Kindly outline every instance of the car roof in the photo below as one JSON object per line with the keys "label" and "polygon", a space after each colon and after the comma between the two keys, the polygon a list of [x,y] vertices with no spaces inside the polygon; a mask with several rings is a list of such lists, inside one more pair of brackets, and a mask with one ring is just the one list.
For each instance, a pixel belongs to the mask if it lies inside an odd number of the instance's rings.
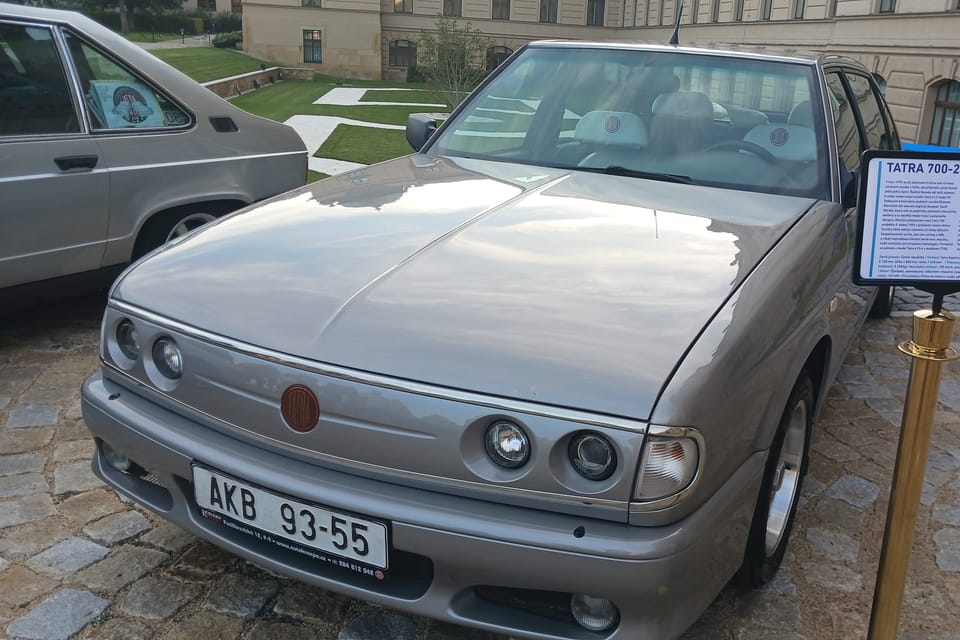
{"label": "car roof", "polygon": [[775,47],[743,44],[717,43],[696,44],[680,46],[635,42],[609,41],[595,41],[543,40],[529,43],[529,47],[557,47],[632,50],[656,52],[676,52],[705,55],[714,55],[824,66],[839,64],[864,69],[863,65],[855,59],[835,54],[784,47],[779,49]]}

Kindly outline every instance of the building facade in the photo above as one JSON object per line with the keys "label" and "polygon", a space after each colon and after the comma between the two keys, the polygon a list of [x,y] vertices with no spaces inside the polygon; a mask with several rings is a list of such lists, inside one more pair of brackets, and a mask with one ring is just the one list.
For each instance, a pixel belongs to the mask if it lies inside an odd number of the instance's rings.
{"label": "building facade", "polygon": [[[334,75],[402,80],[416,60],[416,44],[422,32],[432,30],[439,14],[461,18],[492,39],[486,62],[493,67],[525,42],[542,39],[566,39],[666,43],[672,31],[681,0],[243,0],[244,44],[252,54],[291,65],[304,65]],[[887,98],[903,140],[947,146],[960,145],[960,0],[683,0],[681,43],[746,45],[756,49],[821,51],[851,56],[888,80]]]}

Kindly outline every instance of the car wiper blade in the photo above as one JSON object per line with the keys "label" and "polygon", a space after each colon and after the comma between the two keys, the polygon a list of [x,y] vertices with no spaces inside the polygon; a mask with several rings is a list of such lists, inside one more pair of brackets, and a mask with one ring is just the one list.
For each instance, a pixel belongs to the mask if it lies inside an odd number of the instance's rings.
{"label": "car wiper blade", "polygon": [[631,169],[618,165],[611,165],[604,168],[595,168],[581,167],[581,168],[598,172],[610,175],[648,179],[683,184],[691,184],[691,178],[687,176],[675,174],[652,172]]}

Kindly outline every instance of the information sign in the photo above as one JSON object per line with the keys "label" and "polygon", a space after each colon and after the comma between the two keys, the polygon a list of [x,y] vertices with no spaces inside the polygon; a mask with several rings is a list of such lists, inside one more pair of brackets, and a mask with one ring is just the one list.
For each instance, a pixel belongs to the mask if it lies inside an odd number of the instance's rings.
{"label": "information sign", "polygon": [[948,293],[960,290],[960,154],[871,150],[864,153],[858,203],[858,226],[854,270],[854,282],[859,285],[908,285],[937,294]]}

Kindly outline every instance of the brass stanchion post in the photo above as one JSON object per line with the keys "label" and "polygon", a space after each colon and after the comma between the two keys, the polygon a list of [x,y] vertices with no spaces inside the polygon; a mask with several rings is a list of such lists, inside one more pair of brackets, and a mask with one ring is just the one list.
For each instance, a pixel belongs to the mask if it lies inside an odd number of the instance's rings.
{"label": "brass stanchion post", "polygon": [[901,427],[900,437],[871,615],[868,640],[894,640],[896,636],[923,482],[939,392],[941,367],[943,362],[956,359],[958,354],[950,345],[954,321],[953,314],[940,311],[943,296],[936,296],[933,309],[914,312],[912,341],[899,344],[899,349],[913,358]]}

